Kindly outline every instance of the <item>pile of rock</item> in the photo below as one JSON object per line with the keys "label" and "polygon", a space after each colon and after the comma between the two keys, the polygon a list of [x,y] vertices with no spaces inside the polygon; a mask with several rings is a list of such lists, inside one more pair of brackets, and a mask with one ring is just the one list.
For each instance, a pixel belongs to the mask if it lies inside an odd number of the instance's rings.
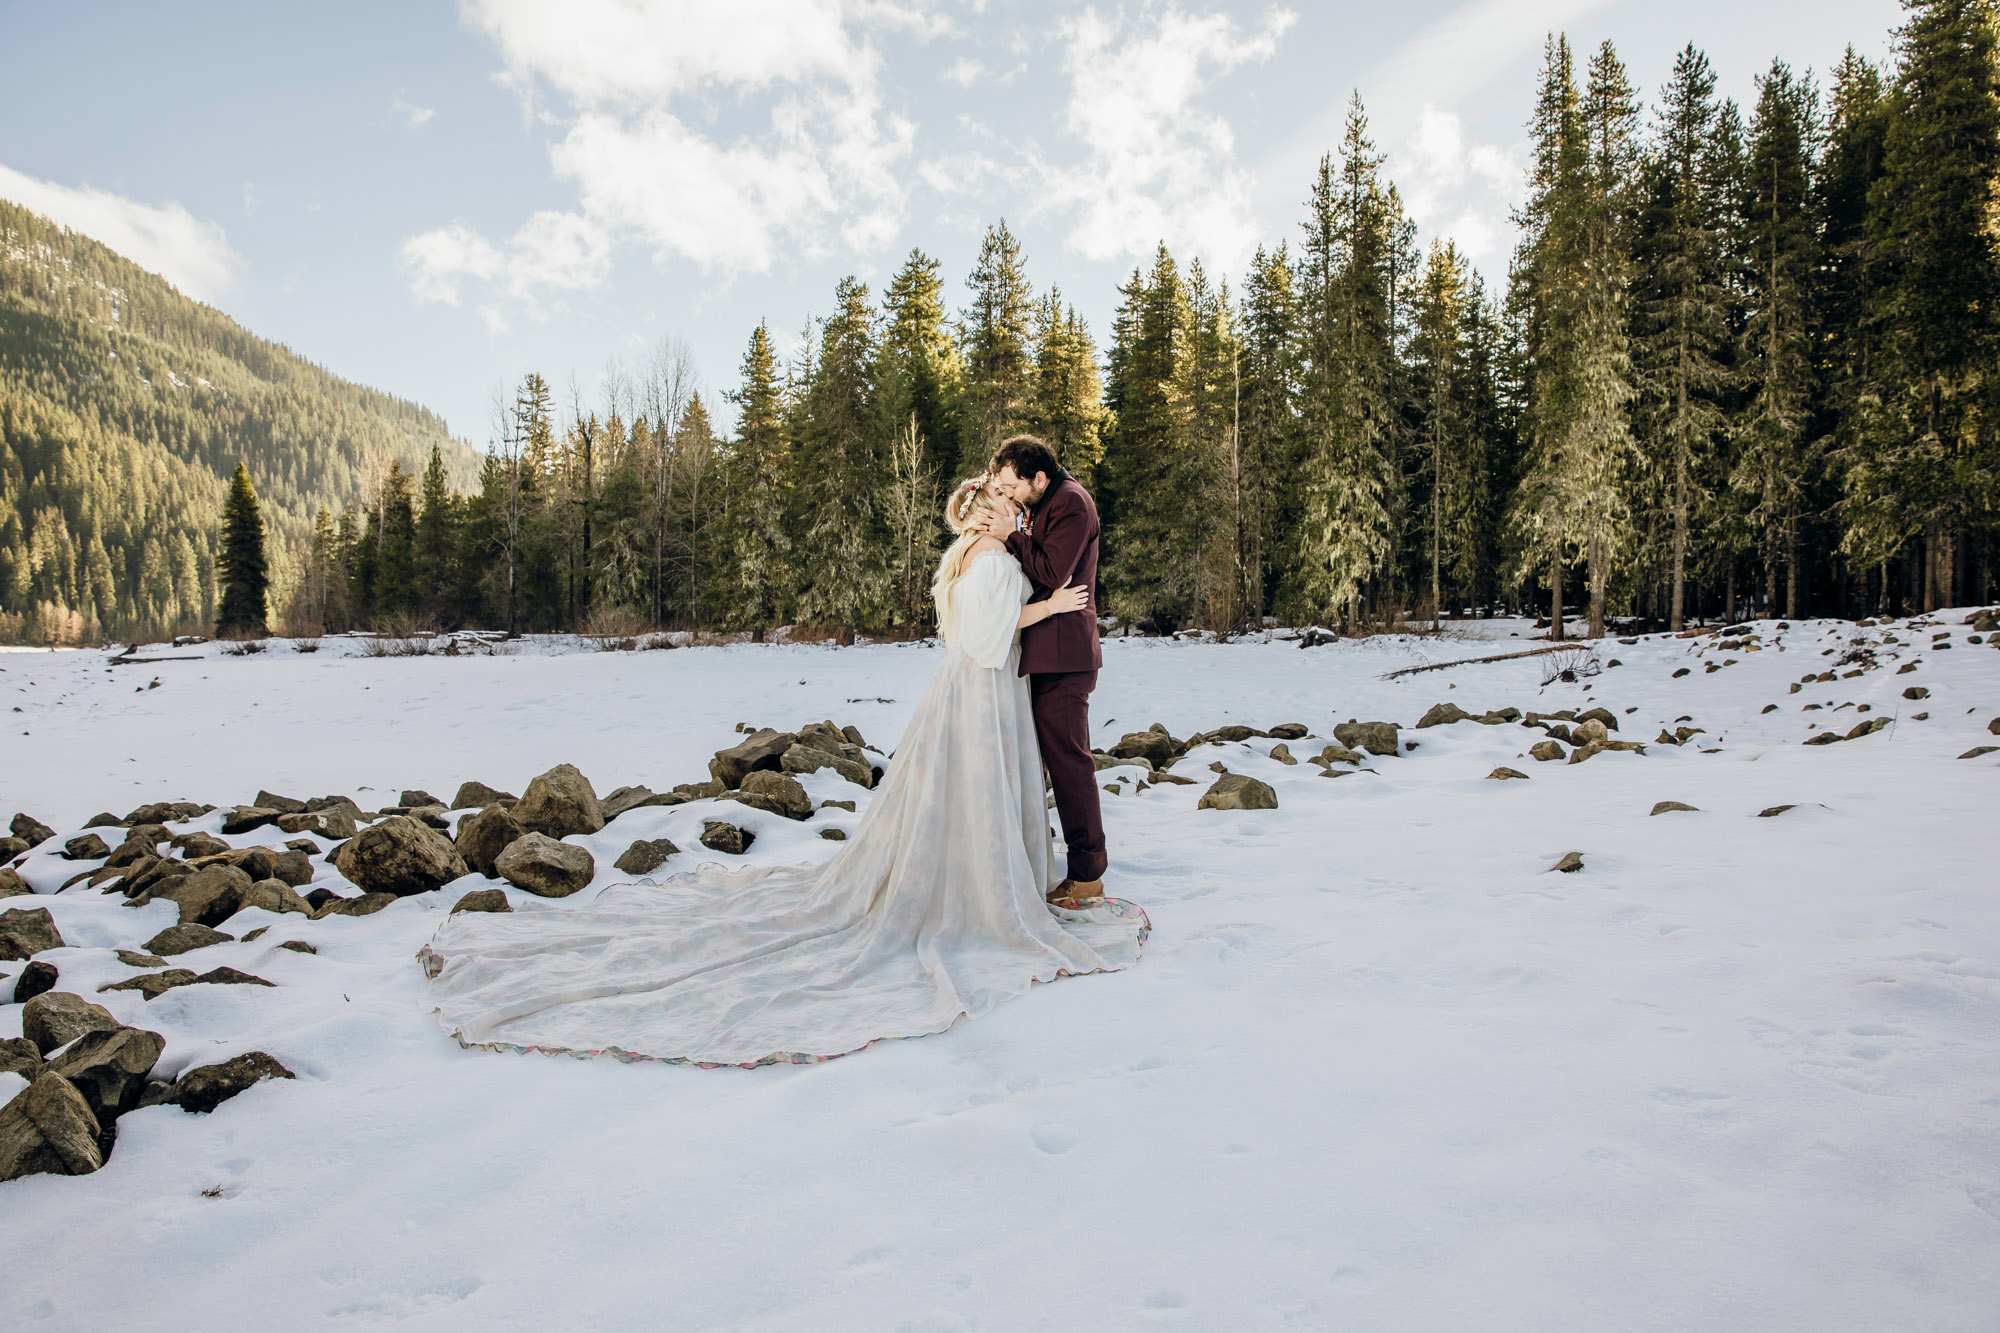
{"label": "pile of rock", "polygon": [[[709,764],[710,782],[675,788],[689,799],[711,798],[729,800],[792,820],[806,821],[830,803],[852,808],[852,802],[824,802],[816,807],[798,777],[827,769],[862,788],[874,788],[886,770],[886,760],[866,742],[858,728],[828,720],[808,723],[794,731],[746,727],[743,741],[715,753]],[[709,849],[732,855],[745,854],[756,838],[752,831],[721,819],[706,822],[700,843]],[[628,857],[636,863],[652,855],[635,844],[619,861],[622,870]],[[845,837],[839,829],[824,829],[821,836]]]}
{"label": "pile of rock", "polygon": [[1426,712],[1416,725],[1419,730],[1441,725],[1450,725],[1466,721],[1476,722],[1485,725],[1498,725],[1519,721],[1523,715],[1519,709],[1508,707],[1478,715],[1467,713],[1456,704],[1444,702],[1435,705]]}
{"label": "pile of rock", "polygon": [[[1604,707],[1594,707],[1583,711],[1565,710],[1546,714],[1530,711],[1521,720],[1521,725],[1542,730],[1546,738],[1530,746],[1530,756],[1543,762],[1566,760],[1570,763],[1580,763],[1608,751],[1628,752],[1643,755],[1646,747],[1637,742],[1614,739],[1611,734],[1619,729],[1617,716]],[[1574,747],[1566,752],[1564,744]]]}
{"label": "pile of rock", "polygon": [[250,1052],[220,1064],[187,1071],[176,1081],[150,1079],[165,1044],[157,1032],[121,1025],[104,1007],[56,990],[33,997],[23,1007],[23,1037],[0,1042],[0,1069],[22,1075],[30,1085],[0,1109],[0,1182],[38,1173],[82,1175],[100,1169],[113,1148],[118,1117],[142,1106],[169,1104],[204,1113],[263,1079],[294,1077],[282,1064],[263,1052]]}

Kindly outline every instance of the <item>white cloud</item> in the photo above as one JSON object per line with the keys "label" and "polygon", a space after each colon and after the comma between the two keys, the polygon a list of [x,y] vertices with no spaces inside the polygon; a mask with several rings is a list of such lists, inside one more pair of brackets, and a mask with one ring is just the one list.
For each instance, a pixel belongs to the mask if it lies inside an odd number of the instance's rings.
{"label": "white cloud", "polygon": [[1604,8],[1611,0],[1471,0],[1423,29],[1382,61],[1363,81],[1374,111],[1398,122],[1419,105],[1447,91],[1461,102],[1499,79],[1516,77],[1515,58],[1540,51],[1547,34],[1561,31],[1594,10]]}
{"label": "white cloud", "polygon": [[399,91],[392,99],[392,109],[404,117],[408,125],[413,128],[423,125],[434,117],[436,113],[434,108],[418,106],[408,101],[405,95]]}
{"label": "white cloud", "polygon": [[[1482,272],[1497,280],[1506,270],[1515,236],[1510,212],[1524,196],[1528,146],[1518,135],[1505,144],[1467,144],[1463,128],[1463,112],[1498,79],[1519,80],[1523,67],[1537,61],[1546,37],[1605,7],[1609,0],[1472,0],[1429,25],[1383,60],[1362,82],[1371,118],[1388,150],[1387,171],[1402,191],[1411,216],[1427,238],[1451,238]],[[1441,107],[1434,100],[1449,97],[1452,105]]]}
{"label": "white cloud", "polygon": [[143,267],[161,274],[188,295],[212,303],[232,288],[243,260],[230,246],[220,225],[198,219],[176,202],[156,207],[91,187],[70,187],[37,179],[0,165],[0,195],[104,244]]}
{"label": "white cloud", "polygon": [[1226,117],[1197,103],[1212,81],[1245,64],[1268,59],[1297,16],[1275,8],[1246,33],[1226,14],[1185,12],[1171,7],[1129,19],[1122,13],[1106,18],[1091,7],[1060,25],[1071,92],[1064,114],[1065,128],[1089,150],[1081,161],[1050,172],[1046,187],[1050,206],[1073,215],[1068,246],[1094,261],[1146,254],[1159,241],[1226,267],[1241,264],[1256,242],[1248,176],[1235,166],[1235,137]]}
{"label": "white cloud", "polygon": [[[537,215],[506,244],[494,244],[458,225],[407,242],[402,258],[418,299],[457,301],[463,284],[479,281],[512,298],[531,301],[540,290],[592,286],[606,278],[614,245],[629,242],[647,245],[658,263],[680,258],[722,275],[766,271],[787,250],[818,257],[837,242],[862,251],[893,238],[905,215],[906,191],[896,169],[908,155],[915,128],[883,105],[878,55],[856,29],[873,25],[927,39],[950,30],[950,21],[922,5],[866,0],[749,0],[724,7],[695,0],[574,0],[558,8],[530,0],[461,0],[463,17],[499,47],[506,81],[542,119],[563,128],[549,152],[554,174],[578,189],[577,212]],[[713,127],[725,110],[744,127],[732,136]],[[544,90],[555,95],[556,109],[536,104]]]}
{"label": "white cloud", "polygon": [[1524,198],[1528,147],[1523,140],[1506,147],[1466,143],[1460,116],[1426,103],[1418,113],[1416,127],[1402,148],[1389,155],[1388,170],[1402,194],[1409,214],[1427,236],[1448,237],[1483,271],[1492,275],[1504,271],[1514,233],[1510,212]]}
{"label": "white cloud", "polygon": [[[609,274],[610,240],[599,226],[576,214],[545,211],[535,213],[504,245],[497,246],[461,222],[410,238],[401,248],[399,258],[417,299],[459,305],[467,282],[487,285],[493,295],[532,305],[547,290],[575,290],[595,286]],[[482,307],[490,328],[506,328],[506,307],[497,299]]]}
{"label": "white cloud", "polygon": [[941,79],[957,84],[960,88],[968,88],[988,73],[981,62],[967,57],[960,57],[939,74]]}

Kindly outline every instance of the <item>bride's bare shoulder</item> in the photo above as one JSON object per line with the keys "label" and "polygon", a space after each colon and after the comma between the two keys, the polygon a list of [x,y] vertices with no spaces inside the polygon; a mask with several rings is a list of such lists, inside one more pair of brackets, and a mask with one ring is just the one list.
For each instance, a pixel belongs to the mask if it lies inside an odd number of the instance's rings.
{"label": "bride's bare shoulder", "polygon": [[981,535],[968,550],[968,559],[994,551],[1005,551],[1005,543],[990,535]]}

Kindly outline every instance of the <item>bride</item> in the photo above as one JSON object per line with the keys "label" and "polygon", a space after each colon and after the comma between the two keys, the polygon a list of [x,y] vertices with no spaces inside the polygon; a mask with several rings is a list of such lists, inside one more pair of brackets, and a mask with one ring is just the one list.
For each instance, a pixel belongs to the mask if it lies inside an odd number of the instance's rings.
{"label": "bride", "polygon": [[662,884],[614,884],[581,910],[529,904],[510,914],[462,913],[450,918],[420,955],[432,980],[429,1001],[447,1031],[467,1046],[723,1065],[814,1062],[857,1050],[876,1040],[936,1033],[1056,977],[1122,969],[1136,962],[1149,926],[1140,908],[1111,898],[1050,905],[1043,895],[1062,878],[1049,828],[1028,681],[1018,673],[1020,629],[1051,615],[1084,613],[1085,589],[1071,586],[1029,605],[1030,583],[1003,544],[974,527],[979,510],[1012,508],[984,476],[957,486],[945,506],[954,535],[932,585],[945,651],[877,792],[850,839],[820,867],[727,871],[708,866]]}

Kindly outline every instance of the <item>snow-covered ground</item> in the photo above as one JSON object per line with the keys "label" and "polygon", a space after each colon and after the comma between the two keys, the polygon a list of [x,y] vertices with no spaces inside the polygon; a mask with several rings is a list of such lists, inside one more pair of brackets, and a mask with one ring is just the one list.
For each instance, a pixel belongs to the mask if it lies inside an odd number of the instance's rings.
{"label": "snow-covered ground", "polygon": [[[1273,784],[1277,811],[1197,811],[1201,786],[1162,785],[1105,796],[1114,892],[1148,908],[1155,932],[1138,969],[1054,983],[975,1023],[813,1067],[716,1070],[463,1052],[426,1015],[416,952],[472,880],[362,918],[242,915],[223,929],[270,933],[196,955],[278,983],[93,995],[175,911],[81,890],[41,897],[72,947],[48,953],[69,988],[168,1038],[163,1073],[261,1048],[297,1071],[200,1116],[161,1106],[128,1114],[102,1172],[0,1184],[7,1327],[94,1329],[180,1326],[603,1329],[1993,1329],[2000,1326],[2000,907],[1993,851],[2000,753],[1960,761],[2000,712],[2000,644],[1972,644],[1962,611],[1866,630],[1833,621],[1761,626],[1759,652],[1664,637],[1601,644],[1602,674],[1543,688],[1540,658],[1381,679],[1392,668],[1532,647],[1526,625],[1322,646],[1111,641],[1094,707],[1098,734],[1302,722],[1321,738],[1347,718],[1414,724],[1429,706],[1612,709],[1627,740],[1691,724],[1693,741],[1562,765],[1525,757],[1539,731],[1468,723],[1403,733],[1418,748],[1338,779],[1268,759],[1269,740],[1191,752],[1175,770],[1206,781],[1212,759]],[[933,646],[705,648],[618,654],[534,643],[508,655],[372,659],[333,639],[316,655],[149,649],[194,660],[108,667],[101,652],[0,653],[0,819],[21,808],[59,830],[21,869],[44,896],[77,868],[51,854],[94,813],[161,799],[246,803],[260,787],[294,796],[351,793],[365,809],[475,779],[516,791],[554,763],[576,763],[598,788],[696,781],[737,724],[851,723],[890,749],[939,655]],[[704,804],[632,811],[586,842],[602,870],[633,838],[671,836],[697,863]],[[753,862],[828,855],[816,827],[727,805],[758,837]],[[1787,692],[1865,639],[1877,668]],[[1894,725],[1854,741],[1808,748],[1810,734],[1886,716]],[[821,772],[813,795],[868,796]],[[0,1004],[0,1038],[19,1034],[21,1008]],[[1548,871],[1569,850],[1585,856],[1580,874]],[[1664,799],[1699,812],[1648,815]]]}

